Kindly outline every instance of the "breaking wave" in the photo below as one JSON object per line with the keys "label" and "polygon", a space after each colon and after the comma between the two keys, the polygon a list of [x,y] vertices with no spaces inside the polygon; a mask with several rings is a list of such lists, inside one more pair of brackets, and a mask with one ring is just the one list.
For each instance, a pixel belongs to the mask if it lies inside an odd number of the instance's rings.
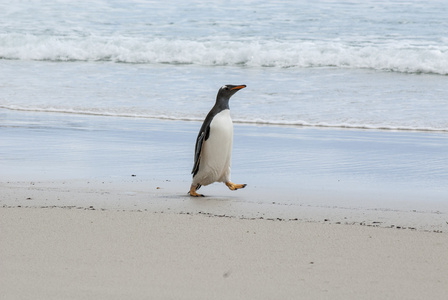
{"label": "breaking wave", "polygon": [[0,58],[15,60],[36,60],[61,62],[68,61],[104,61],[120,63],[161,64],[189,64],[209,66],[231,66],[297,68],[318,67],[358,68],[409,73],[423,73],[448,75],[448,46],[443,43],[436,45],[427,45],[411,41],[399,41],[365,42],[317,41],[306,40],[290,41],[264,41],[250,40],[246,41],[188,40],[150,39],[123,36],[107,37],[89,36],[85,37],[45,36],[12,33],[10,34],[0,34]]}

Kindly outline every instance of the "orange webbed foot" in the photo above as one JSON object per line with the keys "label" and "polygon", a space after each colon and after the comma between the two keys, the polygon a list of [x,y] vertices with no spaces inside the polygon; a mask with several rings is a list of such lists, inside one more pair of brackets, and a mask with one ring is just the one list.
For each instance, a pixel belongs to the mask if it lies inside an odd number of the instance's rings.
{"label": "orange webbed foot", "polygon": [[229,181],[225,183],[227,187],[231,190],[235,190],[244,188],[245,186],[246,188],[246,184],[236,184]]}
{"label": "orange webbed foot", "polygon": [[204,197],[204,195],[202,194],[200,194],[196,192],[197,188],[197,187],[192,185],[189,192],[189,195],[193,197]]}

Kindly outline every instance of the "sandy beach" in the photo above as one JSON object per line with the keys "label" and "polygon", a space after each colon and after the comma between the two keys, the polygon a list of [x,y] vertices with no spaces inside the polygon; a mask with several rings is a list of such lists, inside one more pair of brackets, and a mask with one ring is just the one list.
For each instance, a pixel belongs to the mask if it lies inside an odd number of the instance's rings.
{"label": "sandy beach", "polygon": [[[426,214],[422,212],[391,211],[290,206],[271,204],[267,206],[234,194],[197,199],[192,199],[169,188],[161,182],[140,182],[136,180],[118,183],[67,180],[63,182],[8,182],[0,184],[1,198],[0,219],[1,299],[254,299],[445,299],[448,292],[448,239],[440,222],[446,222],[446,214]],[[438,220],[439,227],[422,222],[420,218]]]}
{"label": "sandy beach", "polygon": [[322,224],[311,222],[255,220],[185,214],[67,208],[4,208],[0,209],[1,234],[0,240],[2,299],[238,299],[445,299],[448,291],[448,257],[446,253],[448,242],[446,234],[348,225]]}

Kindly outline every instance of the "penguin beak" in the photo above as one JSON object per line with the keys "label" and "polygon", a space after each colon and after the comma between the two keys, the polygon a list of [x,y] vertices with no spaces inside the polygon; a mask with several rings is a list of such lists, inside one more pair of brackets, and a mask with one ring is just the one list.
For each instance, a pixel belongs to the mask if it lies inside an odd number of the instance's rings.
{"label": "penguin beak", "polygon": [[233,90],[238,90],[242,89],[246,87],[246,85],[239,85],[241,86],[236,86],[230,89]]}

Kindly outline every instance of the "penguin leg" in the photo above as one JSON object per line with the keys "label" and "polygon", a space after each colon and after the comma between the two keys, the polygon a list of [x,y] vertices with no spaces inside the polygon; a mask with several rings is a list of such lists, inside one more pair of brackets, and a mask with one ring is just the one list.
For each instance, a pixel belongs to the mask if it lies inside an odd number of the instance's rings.
{"label": "penguin leg", "polygon": [[240,189],[246,187],[246,184],[236,184],[229,181],[225,182],[226,186],[231,190],[235,190]]}
{"label": "penguin leg", "polygon": [[196,190],[200,188],[202,186],[198,184],[199,185],[194,185],[192,184],[190,188],[189,194],[191,195],[189,196],[196,197],[204,197],[204,195],[202,194],[197,193]]}

